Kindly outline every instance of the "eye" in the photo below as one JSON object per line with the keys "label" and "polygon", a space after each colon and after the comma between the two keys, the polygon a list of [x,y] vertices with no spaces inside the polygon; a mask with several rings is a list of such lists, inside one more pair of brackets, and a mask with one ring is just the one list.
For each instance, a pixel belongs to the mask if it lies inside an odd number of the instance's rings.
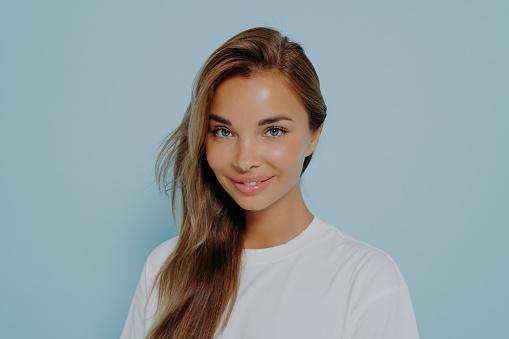
{"label": "eye", "polygon": [[283,129],[279,127],[271,127],[266,131],[265,135],[271,137],[279,137],[283,135],[286,131]]}
{"label": "eye", "polygon": [[212,131],[212,132],[214,135],[214,136],[222,138],[231,136],[233,134],[228,129],[224,128],[220,127],[222,128],[217,128]]}

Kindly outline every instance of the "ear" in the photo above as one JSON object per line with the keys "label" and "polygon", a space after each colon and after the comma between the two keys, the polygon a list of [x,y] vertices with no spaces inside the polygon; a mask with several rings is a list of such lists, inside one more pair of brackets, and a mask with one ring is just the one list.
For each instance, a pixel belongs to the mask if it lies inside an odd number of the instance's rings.
{"label": "ear", "polygon": [[318,144],[321,133],[323,126],[323,122],[320,127],[316,130],[312,132],[312,136],[306,152],[306,157],[312,154],[317,145]]}

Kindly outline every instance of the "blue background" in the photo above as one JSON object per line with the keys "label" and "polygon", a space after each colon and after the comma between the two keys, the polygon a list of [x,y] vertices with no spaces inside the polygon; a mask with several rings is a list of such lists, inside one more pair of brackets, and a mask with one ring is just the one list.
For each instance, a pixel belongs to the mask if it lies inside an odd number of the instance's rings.
{"label": "blue background", "polygon": [[193,77],[210,53],[232,35],[254,26],[274,26],[303,45],[319,74],[329,114],[316,155],[302,182],[310,210],[349,234],[389,252],[398,263],[409,285],[421,338],[505,338],[508,297],[509,148],[508,33],[509,2],[505,1],[207,1],[48,1],[1,0],[0,7],[0,231],[0,326],[3,338],[118,338],[144,262],[152,248],[176,234],[168,200],[159,194],[154,182],[153,167],[159,144],[179,122],[188,103]]}

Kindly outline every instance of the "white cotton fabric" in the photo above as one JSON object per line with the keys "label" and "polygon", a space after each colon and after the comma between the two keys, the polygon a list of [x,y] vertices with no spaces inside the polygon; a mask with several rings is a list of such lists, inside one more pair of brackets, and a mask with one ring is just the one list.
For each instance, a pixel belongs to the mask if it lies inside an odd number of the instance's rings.
{"label": "white cotton fabric", "polygon": [[[269,339],[273,338],[310,339],[332,338],[337,339],[418,339],[418,333],[408,288],[397,266],[390,256],[378,249],[354,239],[332,226],[325,223],[315,216],[310,225],[299,235],[286,244],[266,249],[245,249],[243,256],[243,267],[237,299],[230,319],[224,332],[215,334],[217,339]],[[157,304],[157,291],[153,292],[147,301],[154,279],[162,264],[174,249],[178,238],[173,238],[158,246],[150,255],[143,269],[142,275],[135,293],[120,339],[143,339],[149,330]]]}

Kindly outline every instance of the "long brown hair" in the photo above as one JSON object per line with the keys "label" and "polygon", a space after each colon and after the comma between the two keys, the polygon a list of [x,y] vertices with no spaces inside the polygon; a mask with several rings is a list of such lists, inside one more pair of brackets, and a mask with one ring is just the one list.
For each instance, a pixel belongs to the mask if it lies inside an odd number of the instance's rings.
{"label": "long brown hair", "polygon": [[[238,287],[245,227],[244,212],[222,188],[208,165],[205,155],[205,144],[208,131],[208,116],[215,90],[222,81],[236,75],[247,77],[264,72],[278,72],[296,92],[309,114],[309,125],[311,130],[318,130],[326,117],[326,107],[320,91],[318,76],[299,44],[290,41],[275,30],[267,28],[253,28],[236,35],[221,46],[208,58],[195,80],[191,101],[180,126],[172,132],[163,144],[156,162],[156,180],[166,193],[171,192],[173,216],[180,216],[180,234],[175,250],[162,266],[154,282],[154,290],[158,290],[158,305],[154,321],[147,338],[152,339],[181,338],[190,339],[195,338],[204,339],[213,338],[215,333],[226,326],[236,299]],[[306,169],[311,159],[311,155],[305,158],[302,172]]]}

